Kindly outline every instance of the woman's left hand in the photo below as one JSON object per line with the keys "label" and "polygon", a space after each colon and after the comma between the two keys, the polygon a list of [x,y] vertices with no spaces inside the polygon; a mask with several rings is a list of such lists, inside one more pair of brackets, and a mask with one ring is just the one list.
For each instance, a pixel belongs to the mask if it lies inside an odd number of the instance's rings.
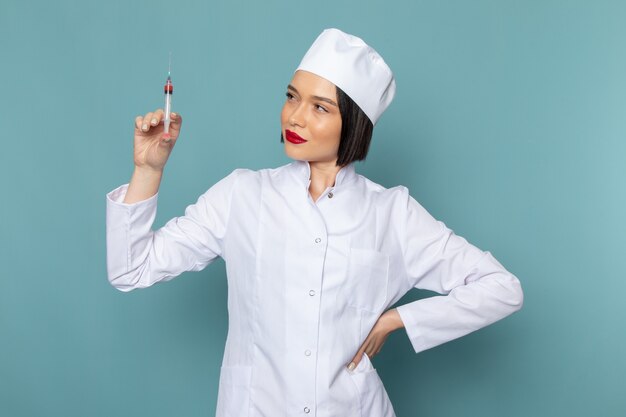
{"label": "woman's left hand", "polygon": [[388,310],[380,316],[353,359],[348,366],[348,370],[353,370],[361,361],[363,353],[364,352],[371,358],[380,352],[381,349],[388,336],[394,331],[404,326],[400,316],[396,309]]}

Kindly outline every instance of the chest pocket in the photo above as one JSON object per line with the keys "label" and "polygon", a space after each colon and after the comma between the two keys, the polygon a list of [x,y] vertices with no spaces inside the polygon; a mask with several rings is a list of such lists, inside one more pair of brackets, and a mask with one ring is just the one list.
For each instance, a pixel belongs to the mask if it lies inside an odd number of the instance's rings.
{"label": "chest pocket", "polygon": [[381,252],[369,249],[351,248],[348,259],[347,280],[344,294],[347,304],[353,307],[375,313],[380,313],[386,300],[388,281],[389,256]]}

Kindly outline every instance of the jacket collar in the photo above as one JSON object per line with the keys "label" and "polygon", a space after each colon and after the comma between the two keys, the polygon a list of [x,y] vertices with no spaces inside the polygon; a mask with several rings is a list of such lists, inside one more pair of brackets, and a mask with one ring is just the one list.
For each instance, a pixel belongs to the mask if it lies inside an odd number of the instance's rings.
{"label": "jacket collar", "polygon": [[[310,165],[308,161],[295,160],[290,164],[288,165],[291,171],[299,182],[306,186],[307,190],[310,185]],[[357,175],[355,171],[354,163],[350,163],[339,170],[336,176],[333,189],[349,183],[356,178]]]}

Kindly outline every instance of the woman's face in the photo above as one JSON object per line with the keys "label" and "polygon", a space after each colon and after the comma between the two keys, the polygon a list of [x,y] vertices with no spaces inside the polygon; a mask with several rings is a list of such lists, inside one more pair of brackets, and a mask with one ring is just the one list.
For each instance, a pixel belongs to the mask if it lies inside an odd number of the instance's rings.
{"label": "woman's face", "polygon": [[294,75],[289,85],[286,93],[287,97],[281,113],[281,122],[286,154],[293,159],[314,162],[336,162],[339,148],[342,121],[338,105],[335,85],[329,81],[308,71],[298,70]]}

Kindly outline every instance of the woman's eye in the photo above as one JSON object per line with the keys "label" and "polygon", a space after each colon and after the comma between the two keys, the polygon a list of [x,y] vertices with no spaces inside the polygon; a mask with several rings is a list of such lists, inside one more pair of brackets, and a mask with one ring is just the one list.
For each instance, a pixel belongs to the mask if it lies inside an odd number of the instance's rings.
{"label": "woman's eye", "polygon": [[328,112],[327,109],[320,105],[316,105],[316,108],[322,111],[327,113]]}
{"label": "woman's eye", "polygon": [[287,99],[289,99],[293,98],[293,95],[289,92],[287,92],[286,95]]}

